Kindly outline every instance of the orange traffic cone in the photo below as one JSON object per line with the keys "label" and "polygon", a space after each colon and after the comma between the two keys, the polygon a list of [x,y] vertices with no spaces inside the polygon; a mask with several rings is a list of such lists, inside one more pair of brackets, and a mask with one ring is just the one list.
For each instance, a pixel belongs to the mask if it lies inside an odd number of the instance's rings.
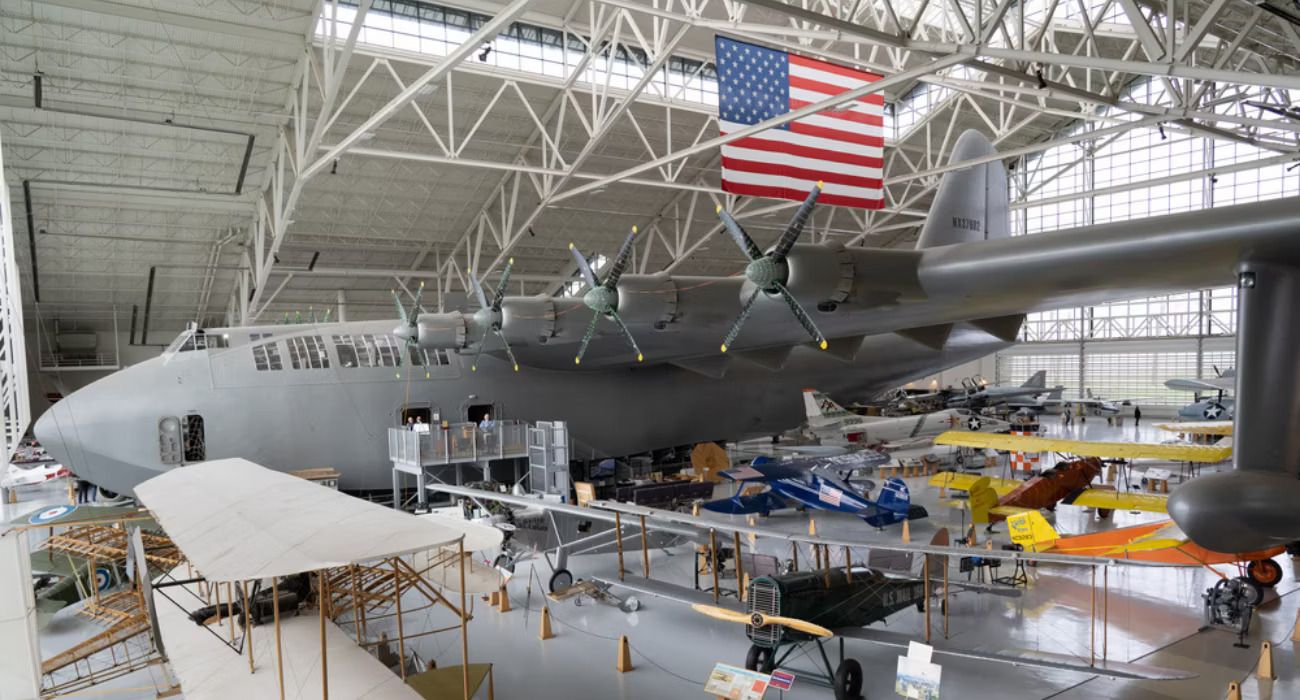
{"label": "orange traffic cone", "polygon": [[555,636],[552,629],[551,618],[549,611],[549,607],[544,606],[542,610],[539,636],[541,640],[547,640]]}
{"label": "orange traffic cone", "polygon": [[630,653],[630,646],[627,635],[622,635],[619,640],[618,656],[616,666],[618,672],[625,673],[633,670]]}

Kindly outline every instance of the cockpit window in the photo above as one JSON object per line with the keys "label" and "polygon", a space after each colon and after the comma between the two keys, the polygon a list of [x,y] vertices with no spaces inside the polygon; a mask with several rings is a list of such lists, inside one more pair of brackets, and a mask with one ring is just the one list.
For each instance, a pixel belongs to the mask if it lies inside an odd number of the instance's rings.
{"label": "cockpit window", "polygon": [[165,352],[170,353],[199,350],[229,348],[229,335],[214,333],[207,333],[201,329],[196,330],[187,330],[181,333],[169,346]]}
{"label": "cockpit window", "polygon": [[291,363],[292,369],[326,369],[330,366],[323,339],[319,336],[300,336],[286,339]]}

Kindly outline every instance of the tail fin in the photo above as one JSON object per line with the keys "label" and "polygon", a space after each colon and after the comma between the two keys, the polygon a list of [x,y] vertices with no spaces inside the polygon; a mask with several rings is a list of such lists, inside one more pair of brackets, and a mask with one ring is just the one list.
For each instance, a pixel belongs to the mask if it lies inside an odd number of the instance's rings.
{"label": "tail fin", "polygon": [[1032,375],[1025,383],[1020,386],[1023,388],[1033,388],[1046,389],[1046,370],[1039,370]]}
{"label": "tail fin", "polygon": [[824,394],[812,389],[804,389],[803,396],[807,421],[810,426],[816,426],[827,425],[851,416],[852,414]]}
{"label": "tail fin", "polygon": [[1042,551],[1051,547],[1052,543],[1059,539],[1059,535],[1046,520],[1039,511],[1033,510],[1007,517],[1008,532],[1013,542],[1022,546],[1026,551]]}
{"label": "tail fin", "polygon": [[[1048,393],[1047,398],[1053,400],[1062,400],[1063,394],[1064,386],[1059,385],[1055,387]],[[1089,389],[1089,396],[1091,399],[1091,393]]]}
{"label": "tail fin", "polygon": [[[1000,159],[946,173],[942,179],[917,243],[919,249],[1007,237],[1010,233],[1008,182],[1006,172]],[[958,138],[948,162],[953,164],[997,154],[992,143],[977,130],[967,130]]]}
{"label": "tail fin", "polygon": [[990,479],[986,477],[981,477],[971,485],[968,494],[968,503],[970,510],[972,523],[985,524],[990,523],[990,510],[997,505],[999,500],[997,495],[990,485]]}

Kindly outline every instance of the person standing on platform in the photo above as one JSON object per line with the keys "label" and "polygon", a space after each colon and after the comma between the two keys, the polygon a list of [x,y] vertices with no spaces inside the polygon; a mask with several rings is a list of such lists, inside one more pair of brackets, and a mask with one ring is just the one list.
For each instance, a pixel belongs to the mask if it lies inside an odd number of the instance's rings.
{"label": "person standing on platform", "polygon": [[1140,407],[1135,406],[1134,411],[1134,422],[1136,428],[1140,425],[1141,416],[1141,412]]}

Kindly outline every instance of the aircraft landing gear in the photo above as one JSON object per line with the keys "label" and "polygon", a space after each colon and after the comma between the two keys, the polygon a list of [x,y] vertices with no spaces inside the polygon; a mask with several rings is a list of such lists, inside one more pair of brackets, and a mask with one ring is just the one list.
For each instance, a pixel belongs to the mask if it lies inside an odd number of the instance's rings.
{"label": "aircraft landing gear", "polygon": [[861,666],[855,659],[848,658],[841,661],[834,674],[834,681],[833,692],[836,700],[858,700],[861,696],[861,691],[863,683],[863,674]]}
{"label": "aircraft landing gear", "polygon": [[561,568],[555,571],[548,583],[549,590],[553,593],[557,593],[568,588],[573,585],[574,579],[572,573],[566,569]]}
{"label": "aircraft landing gear", "polygon": [[1246,568],[1247,575],[1252,582],[1264,587],[1273,587],[1282,580],[1283,574],[1282,566],[1272,559],[1251,561]]}
{"label": "aircraft landing gear", "polygon": [[774,664],[774,650],[768,647],[764,647],[756,645],[751,645],[746,658],[745,669],[767,674],[773,670]]}
{"label": "aircraft landing gear", "polygon": [[1113,509],[1099,508],[1096,511],[1098,518],[1102,520],[1106,520],[1110,518],[1113,514]]}

